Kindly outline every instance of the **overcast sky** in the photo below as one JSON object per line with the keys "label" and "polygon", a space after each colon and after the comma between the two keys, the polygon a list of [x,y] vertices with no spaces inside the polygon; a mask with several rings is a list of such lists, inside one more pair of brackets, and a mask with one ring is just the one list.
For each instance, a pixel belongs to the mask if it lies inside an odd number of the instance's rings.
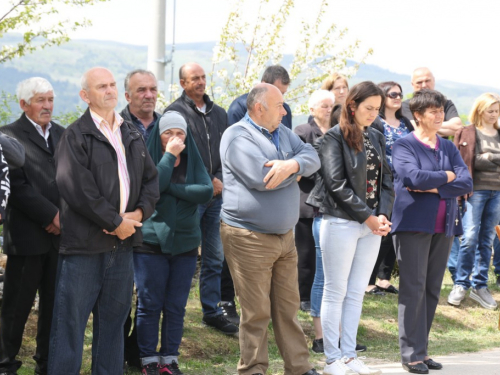
{"label": "overcast sky", "polygon": [[[427,65],[438,79],[500,87],[499,60],[500,0],[420,0],[416,1],[402,0],[330,0],[329,12],[325,17],[338,25],[349,29],[348,40],[360,39],[364,49],[373,48],[375,53],[366,61],[398,73],[410,74],[415,67]],[[93,20],[93,27],[70,34],[74,39],[101,39],[141,45],[147,45],[151,35],[152,0],[110,0],[109,2],[87,7],[77,13]],[[176,43],[204,41],[217,41],[230,9],[237,0],[178,0],[177,5]],[[313,17],[320,0],[295,0],[295,9],[290,16],[287,47],[288,51],[293,51],[298,35],[301,17]],[[245,0],[248,6],[241,16],[250,22],[255,17],[258,0]],[[169,18],[173,0],[167,0]],[[271,4],[281,4],[282,0],[270,0]],[[167,44],[172,33],[169,29],[167,39]]]}

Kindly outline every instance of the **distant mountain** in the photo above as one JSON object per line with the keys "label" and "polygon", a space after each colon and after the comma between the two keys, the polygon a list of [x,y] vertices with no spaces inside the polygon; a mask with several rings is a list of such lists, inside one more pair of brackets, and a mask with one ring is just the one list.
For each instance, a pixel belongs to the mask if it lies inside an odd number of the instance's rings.
{"label": "distant mountain", "polygon": [[[40,76],[48,79],[52,84],[56,94],[56,98],[54,111],[55,115],[76,110],[77,106],[85,107],[78,94],[80,88],[79,83],[82,73],[93,66],[106,66],[114,73],[119,84],[120,94],[119,109],[123,108],[126,104],[123,94],[123,88],[122,83],[128,71],[138,68],[145,68],[147,64],[147,47],[130,45],[115,42],[88,40],[74,40],[61,46],[48,48],[8,62],[0,66],[0,90],[14,95],[17,84],[22,80],[34,76]],[[482,93],[487,91],[500,92],[497,88],[479,86],[446,81],[439,81],[436,88],[453,100],[461,114],[467,114],[474,99]],[[175,46],[174,63],[174,82],[178,82],[177,71],[182,64],[189,61],[196,61],[206,68],[211,67],[212,50],[216,42],[195,43],[181,44]],[[360,81],[369,80],[376,82],[391,80],[401,83],[404,93],[411,93],[410,76],[396,73],[371,64],[366,64],[361,66],[355,77],[350,80],[351,85]],[[21,36],[12,34],[3,36],[1,40],[3,45],[17,42]],[[14,103],[11,108],[14,113],[13,120],[19,116],[20,111],[18,105]],[[285,67],[289,65],[292,59],[292,55],[285,55],[283,61]],[[170,65],[166,70],[166,82],[170,84]],[[296,118],[294,123],[304,122],[305,117]],[[167,52],[172,47],[167,46]]]}

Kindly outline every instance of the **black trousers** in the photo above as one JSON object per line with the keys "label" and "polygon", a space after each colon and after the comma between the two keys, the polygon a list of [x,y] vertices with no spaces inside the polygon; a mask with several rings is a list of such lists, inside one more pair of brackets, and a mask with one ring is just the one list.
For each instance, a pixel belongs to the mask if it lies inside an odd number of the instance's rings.
{"label": "black trousers", "polygon": [[438,303],[444,274],[453,239],[453,237],[446,237],[444,233],[430,234],[418,232],[398,232],[393,235],[394,244],[397,254],[397,259],[400,271],[400,279],[398,301],[398,317],[400,350],[402,363],[418,361],[423,361],[427,355],[428,338]]}
{"label": "black trousers", "polygon": [[392,272],[393,271],[396,258],[396,254],[393,243],[392,236],[389,232],[388,236],[382,237],[379,253],[373,270],[369,281],[369,285],[375,285],[376,280],[377,276],[379,279],[390,280]]}
{"label": "black trousers", "polygon": [[[137,334],[137,316],[136,311],[131,308],[124,325],[124,358],[127,362],[129,366],[140,367],[140,354],[138,345]],[[132,320],[133,322],[133,328],[131,333],[130,330],[132,327]],[[136,304],[137,307],[137,301]]]}
{"label": "black trousers", "polygon": [[316,252],[314,239],[312,230],[313,218],[300,218],[295,227],[295,241],[298,257],[298,277],[300,301],[310,301],[311,290],[314,279],[316,267]]}
{"label": "black trousers", "polygon": [[46,374],[49,349],[49,341],[55,294],[55,286],[58,258],[58,250],[54,248],[47,253],[40,255],[24,256],[8,255],[4,281],[4,290],[0,320],[0,372],[16,372],[23,362],[16,359],[21,347],[24,329],[37,293],[39,294],[39,306],[36,341],[37,345],[34,359],[37,364],[35,371],[38,374]]}
{"label": "black trousers", "polygon": [[234,286],[231,274],[225,257],[224,256],[223,266],[221,274],[221,301],[229,302],[234,301],[235,297],[235,293]]}

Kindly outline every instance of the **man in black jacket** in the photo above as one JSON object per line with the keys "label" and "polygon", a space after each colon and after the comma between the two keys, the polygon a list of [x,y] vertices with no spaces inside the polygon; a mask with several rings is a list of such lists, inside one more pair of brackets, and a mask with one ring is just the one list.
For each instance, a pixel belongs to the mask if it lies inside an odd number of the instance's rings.
{"label": "man in black jacket", "polygon": [[155,203],[159,198],[159,188],[156,168],[148,153],[143,139],[134,126],[124,121],[114,109],[117,103],[117,91],[115,79],[110,71],[104,68],[92,68],[83,75],[80,96],[89,106],[86,112],[67,129],[58,146],[56,179],[61,197],[61,232],[60,255],[49,361],[49,374],[54,375],[65,375],[78,374],[81,366],[85,328],[91,311],[93,315],[92,370],[97,374],[119,374],[123,372],[123,325],[130,309],[133,280],[133,267],[132,248],[142,243],[141,222],[152,215]]}
{"label": "man in black jacket", "polygon": [[145,140],[146,143],[153,128],[153,126],[161,115],[155,111],[155,108],[158,94],[157,81],[153,73],[147,70],[137,69],[127,73],[124,83],[125,95],[128,104],[120,113],[124,120],[134,124]]}
{"label": "man in black jacket", "polygon": [[4,133],[17,139],[25,149],[25,162],[23,167],[10,170],[11,193],[6,211],[4,227],[4,251],[8,256],[4,282],[4,291],[0,323],[0,374],[14,375],[23,362],[15,359],[21,347],[23,331],[38,290],[40,300],[39,307],[36,352],[34,358],[36,362],[35,374],[47,374],[47,364],[49,353],[49,339],[54,301],[54,294],[57,265],[60,227],[59,218],[59,195],[55,180],[56,172],[54,151],[65,129],[51,121],[54,98],[53,88],[47,80],[34,76],[18,84],[17,93],[23,113],[17,121],[0,129]]}
{"label": "man in black jacket", "polygon": [[225,318],[219,305],[221,298],[220,284],[223,259],[223,250],[220,235],[220,214],[222,203],[222,170],[219,151],[221,137],[227,126],[227,115],[224,109],[213,103],[205,92],[206,82],[206,76],[202,67],[195,63],[187,63],[182,66],[179,71],[180,84],[184,90],[181,96],[168,107],[166,111],[176,111],[181,113],[185,118],[193,136],[206,168],[212,180],[214,191],[214,198],[205,205],[199,205],[199,212],[202,235],[201,265],[200,276],[200,298],[202,306],[204,323],[217,329],[223,333],[231,335],[238,332],[238,327],[231,323]]}

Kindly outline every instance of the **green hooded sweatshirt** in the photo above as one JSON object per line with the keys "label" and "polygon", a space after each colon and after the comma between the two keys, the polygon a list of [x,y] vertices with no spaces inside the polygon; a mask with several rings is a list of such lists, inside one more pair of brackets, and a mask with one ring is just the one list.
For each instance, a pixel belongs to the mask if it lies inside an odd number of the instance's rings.
{"label": "green hooded sweatshirt", "polygon": [[187,252],[199,246],[201,238],[198,209],[198,205],[207,203],[213,197],[213,186],[189,129],[187,131],[185,142],[186,148],[181,152],[181,157],[188,157],[185,184],[171,184],[171,179],[176,158],[173,154],[166,152],[162,155],[162,148],[159,130],[159,121],[157,121],[147,142],[147,148],[158,170],[160,198],[156,205],[154,214],[142,224],[143,242],[160,246],[162,253],[175,255]]}

